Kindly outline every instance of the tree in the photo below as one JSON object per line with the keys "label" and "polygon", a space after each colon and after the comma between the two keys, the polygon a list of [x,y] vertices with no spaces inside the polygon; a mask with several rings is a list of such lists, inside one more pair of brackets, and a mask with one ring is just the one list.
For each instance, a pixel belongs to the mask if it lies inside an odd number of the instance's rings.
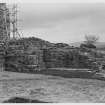
{"label": "tree", "polygon": [[85,35],[86,44],[92,44],[96,43],[99,39],[99,37],[94,35]]}

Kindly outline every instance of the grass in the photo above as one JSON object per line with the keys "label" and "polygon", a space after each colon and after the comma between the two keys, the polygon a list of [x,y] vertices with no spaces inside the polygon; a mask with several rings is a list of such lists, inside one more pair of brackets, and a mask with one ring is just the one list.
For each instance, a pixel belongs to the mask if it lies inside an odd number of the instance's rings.
{"label": "grass", "polygon": [[37,74],[31,74],[19,73],[7,72],[3,72],[5,73],[0,73],[0,102],[2,102],[11,98],[16,97],[22,97],[27,99],[38,100],[44,102],[58,102],[56,103],[63,102],[100,102],[104,103],[105,101],[105,81],[89,79],[73,78],[65,78],[57,76],[53,76]]}

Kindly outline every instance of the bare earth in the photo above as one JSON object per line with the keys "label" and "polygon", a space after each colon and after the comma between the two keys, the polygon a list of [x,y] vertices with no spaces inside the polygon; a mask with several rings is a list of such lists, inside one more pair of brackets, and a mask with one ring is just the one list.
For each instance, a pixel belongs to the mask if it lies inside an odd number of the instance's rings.
{"label": "bare earth", "polygon": [[57,102],[55,103],[62,102],[99,102],[105,102],[105,81],[88,79],[70,78],[65,78],[57,76],[49,76],[37,74],[29,74],[21,73],[3,72],[5,73],[0,73],[0,102],[2,102],[5,100],[9,99],[9,98],[18,96],[19,97],[23,97],[33,99],[35,99],[47,102]]}

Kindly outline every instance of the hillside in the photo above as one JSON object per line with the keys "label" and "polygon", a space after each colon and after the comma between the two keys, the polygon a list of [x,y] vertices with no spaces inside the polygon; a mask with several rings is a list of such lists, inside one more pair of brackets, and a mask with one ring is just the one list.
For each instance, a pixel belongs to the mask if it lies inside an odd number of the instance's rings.
{"label": "hillside", "polygon": [[[105,42],[99,42],[95,43],[96,48],[99,49],[105,50]],[[68,45],[76,47],[80,47],[81,44],[85,42],[82,41],[80,42],[71,43]]]}
{"label": "hillside", "polygon": [[98,42],[94,45],[98,46],[96,47],[101,50],[105,50],[105,42]]}

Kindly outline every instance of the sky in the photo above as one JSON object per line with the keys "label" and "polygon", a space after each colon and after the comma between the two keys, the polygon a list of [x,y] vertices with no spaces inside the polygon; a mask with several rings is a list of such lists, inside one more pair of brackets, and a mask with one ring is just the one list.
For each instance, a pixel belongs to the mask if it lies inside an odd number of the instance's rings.
{"label": "sky", "polygon": [[90,35],[94,35],[99,36],[101,42],[105,41],[105,3],[34,3],[28,2],[30,3],[18,3],[18,19],[19,19],[18,23],[20,35],[22,31],[22,33],[24,37],[28,37],[32,36],[41,38],[48,41],[56,43],[57,42],[71,43],[76,42],[82,41],[84,40],[84,36],[89,34]]}

